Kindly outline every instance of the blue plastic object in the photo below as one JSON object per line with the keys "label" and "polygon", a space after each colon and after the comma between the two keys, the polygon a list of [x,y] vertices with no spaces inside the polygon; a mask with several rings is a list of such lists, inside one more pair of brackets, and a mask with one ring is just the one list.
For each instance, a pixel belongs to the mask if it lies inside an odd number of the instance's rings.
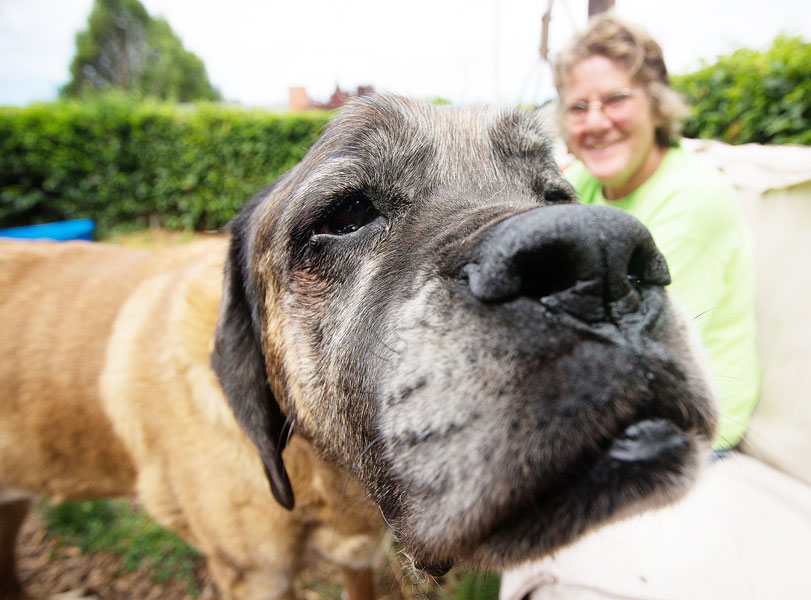
{"label": "blue plastic object", "polygon": [[36,240],[52,240],[57,241],[80,240],[93,241],[93,233],[97,225],[93,220],[85,219],[72,220],[13,228],[0,229],[0,237]]}

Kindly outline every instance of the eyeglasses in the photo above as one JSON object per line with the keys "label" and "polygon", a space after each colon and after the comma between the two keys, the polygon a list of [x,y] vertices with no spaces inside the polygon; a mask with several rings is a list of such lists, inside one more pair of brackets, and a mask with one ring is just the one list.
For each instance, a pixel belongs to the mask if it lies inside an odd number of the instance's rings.
{"label": "eyeglasses", "polygon": [[564,110],[567,120],[573,124],[580,124],[584,122],[592,106],[594,106],[608,118],[613,120],[623,116],[624,111],[628,108],[630,100],[639,95],[641,90],[635,89],[624,88],[615,91],[603,97],[599,100],[590,101],[580,100],[572,103],[565,106]]}

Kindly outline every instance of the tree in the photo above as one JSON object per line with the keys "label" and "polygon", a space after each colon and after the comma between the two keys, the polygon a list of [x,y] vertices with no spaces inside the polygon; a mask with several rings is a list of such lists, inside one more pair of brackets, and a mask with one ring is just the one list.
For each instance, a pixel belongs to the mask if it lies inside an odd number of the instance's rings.
{"label": "tree", "polygon": [[138,0],[95,0],[88,22],[88,28],[76,35],[76,53],[70,68],[72,80],[60,90],[61,95],[68,97],[81,96],[116,89],[125,91],[140,97],[152,96],[182,102],[197,100],[217,100],[222,97],[210,82],[203,62],[192,52],[187,51],[164,19],[153,19]]}

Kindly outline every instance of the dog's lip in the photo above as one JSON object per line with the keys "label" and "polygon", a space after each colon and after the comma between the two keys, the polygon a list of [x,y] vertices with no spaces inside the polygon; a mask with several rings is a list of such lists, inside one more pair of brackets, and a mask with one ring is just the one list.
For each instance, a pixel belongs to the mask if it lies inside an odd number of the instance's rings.
{"label": "dog's lip", "polygon": [[531,501],[534,505],[539,506],[559,495],[564,494],[582,482],[591,479],[601,479],[607,475],[618,475],[624,470],[631,470],[637,474],[642,469],[666,468],[670,463],[688,452],[691,444],[687,432],[673,420],[662,416],[654,417],[638,417],[625,426],[620,426],[613,435],[608,436],[593,446],[593,450],[584,452],[565,472],[573,474],[570,479],[561,480],[558,485],[542,488]]}
{"label": "dog's lip", "polygon": [[[690,455],[698,453],[696,443],[685,430],[669,418],[656,417],[638,419],[611,436],[592,453],[579,459],[570,471],[575,475],[543,488],[501,511],[479,535],[477,540],[468,539],[464,545],[474,549],[463,558],[473,564],[487,566],[492,560],[487,557],[504,545],[504,540],[517,540],[527,528],[528,518],[535,521],[536,530],[542,531],[575,514],[586,515],[594,506],[610,503],[614,514],[624,514],[630,506],[650,499],[654,504],[662,502],[661,497],[678,497],[680,493],[672,475],[691,462]],[[619,504],[597,497],[617,488],[632,489],[639,496]],[[543,542],[538,542],[540,556],[572,540],[568,538],[555,543],[549,548],[543,547]],[[590,527],[611,520],[612,515],[601,515],[599,519],[589,522]],[[652,477],[664,482],[645,492],[640,492],[649,486]]]}
{"label": "dog's lip", "polygon": [[[630,468],[637,473],[640,469],[664,467],[689,451],[690,443],[687,431],[671,419],[663,416],[655,417],[639,417],[624,426],[620,426],[615,434],[608,436],[601,442],[597,444],[595,450],[582,455],[568,471],[576,474],[572,479],[557,487],[561,493],[566,494],[567,490],[590,478],[601,478],[605,472],[617,474],[624,469]],[[538,501],[543,502],[544,497],[555,496],[558,490],[545,488],[537,497]]]}
{"label": "dog's lip", "polygon": [[614,440],[607,452],[608,457],[614,461],[630,463],[646,462],[660,459],[664,456],[680,449],[689,444],[686,434],[669,419],[660,418],[640,421],[628,427],[618,436]]}

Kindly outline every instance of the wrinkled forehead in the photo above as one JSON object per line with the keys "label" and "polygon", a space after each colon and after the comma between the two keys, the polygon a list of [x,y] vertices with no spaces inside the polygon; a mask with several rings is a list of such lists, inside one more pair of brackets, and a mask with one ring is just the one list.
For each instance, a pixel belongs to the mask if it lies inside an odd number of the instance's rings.
{"label": "wrinkled forehead", "polygon": [[409,197],[416,197],[446,187],[469,188],[503,187],[508,184],[526,184],[527,177],[540,176],[552,166],[548,139],[538,115],[529,112],[480,107],[440,107],[396,97],[376,97],[355,102],[337,116],[316,145],[300,165],[299,183],[319,189],[329,186],[368,187],[382,189],[397,189]]}
{"label": "wrinkled forehead", "polygon": [[260,239],[289,237],[306,223],[311,215],[325,211],[338,197],[359,191],[372,193],[376,199],[389,203],[393,211],[406,207],[416,208],[440,196],[461,198],[488,197],[507,192],[518,195],[543,196],[543,190],[566,185],[554,164],[548,135],[538,113],[494,107],[442,107],[394,96],[375,96],[356,100],[338,114],[301,162],[283,177],[264,200],[258,234]]}

